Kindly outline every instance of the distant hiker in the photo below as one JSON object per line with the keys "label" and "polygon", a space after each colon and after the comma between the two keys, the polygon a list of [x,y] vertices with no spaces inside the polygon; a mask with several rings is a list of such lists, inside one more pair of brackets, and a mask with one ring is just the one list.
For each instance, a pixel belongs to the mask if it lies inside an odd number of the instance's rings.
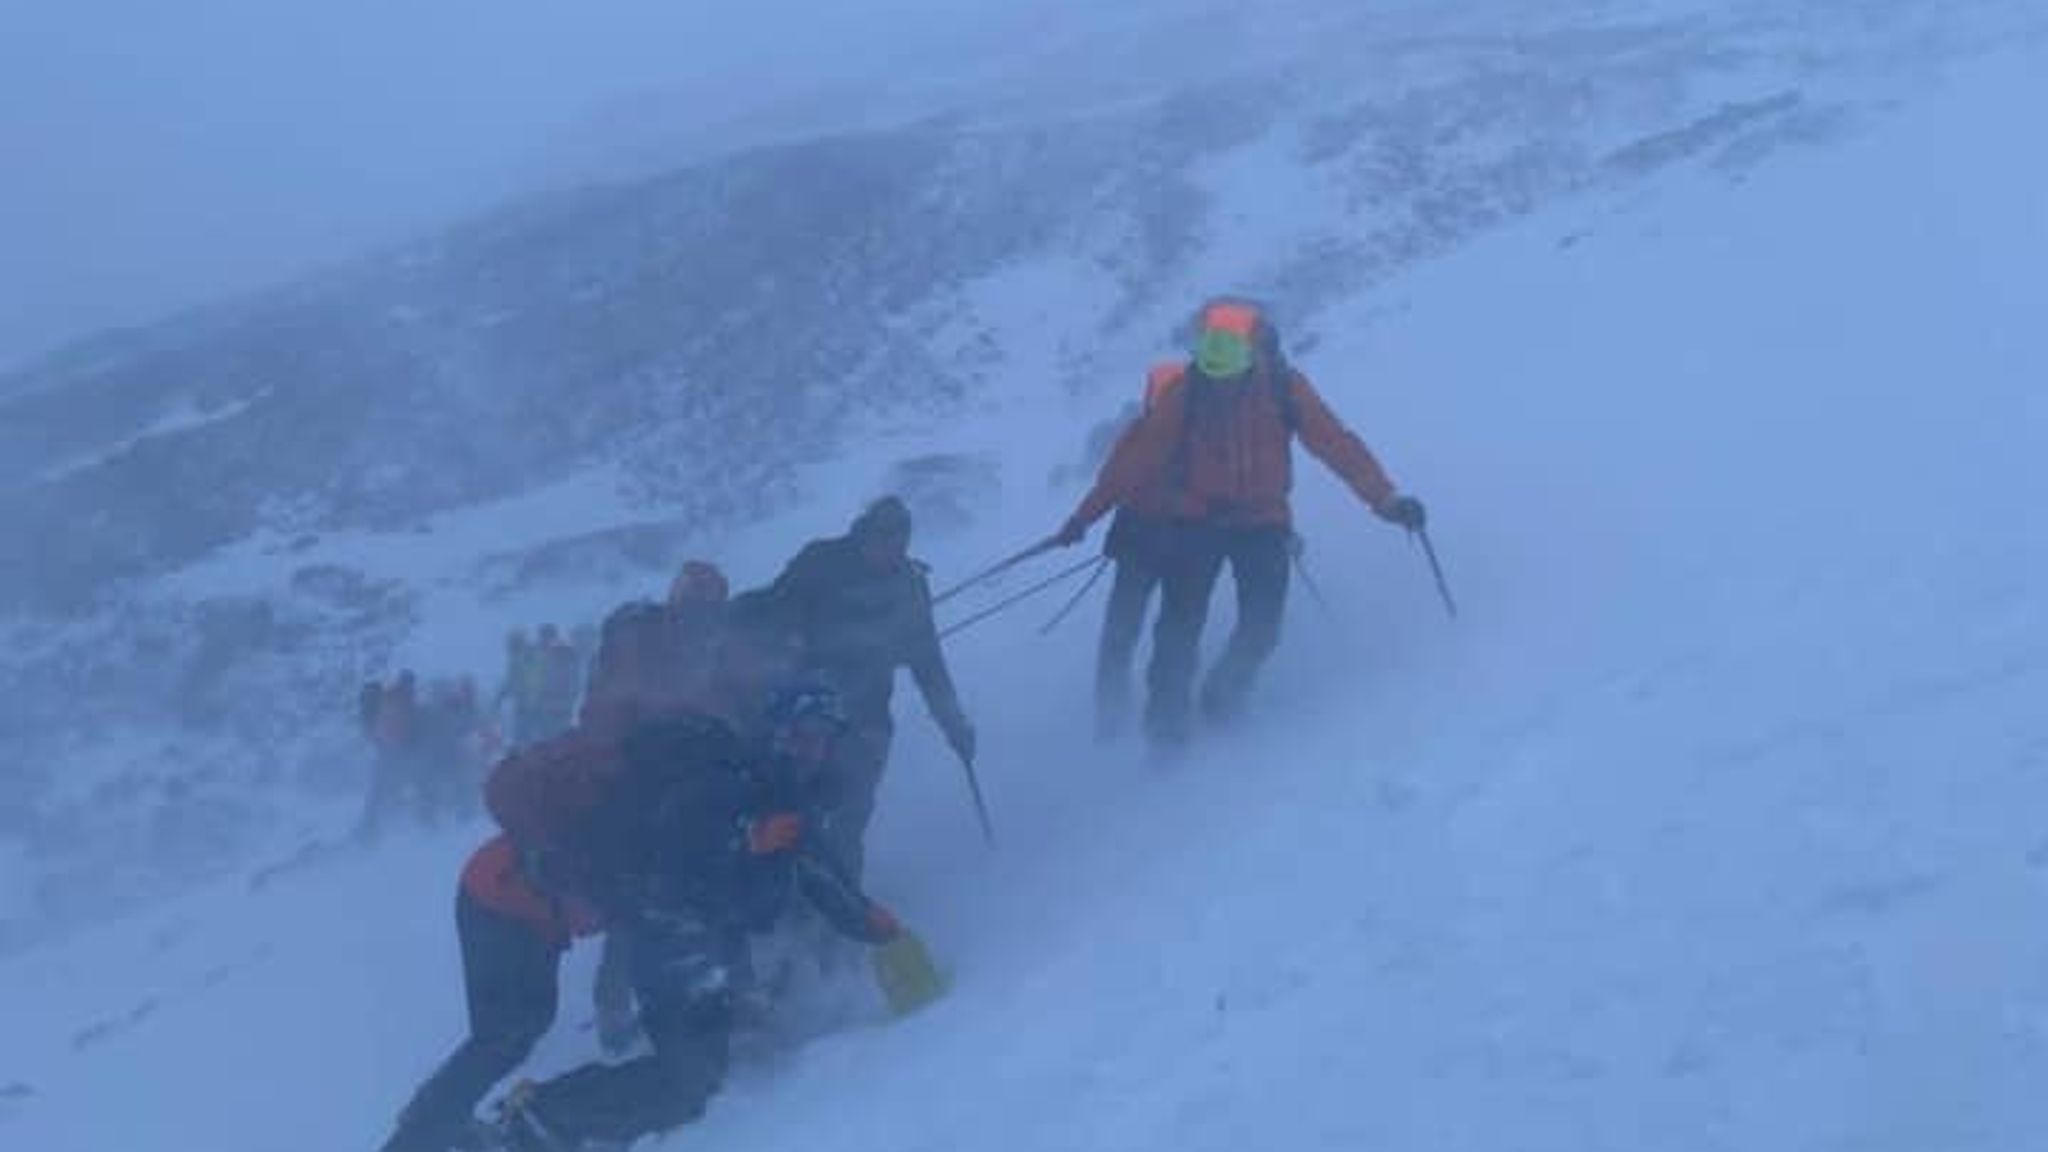
{"label": "distant hiker", "polygon": [[572,725],[582,688],[583,671],[575,650],[553,624],[543,625],[531,642],[522,630],[509,633],[506,646],[507,664],[504,682],[494,698],[494,712],[509,700],[512,716],[510,727],[513,747],[521,747],[560,734]]}
{"label": "distant hiker", "polygon": [[[567,1152],[601,1141],[617,1148],[697,1119],[727,1074],[735,998],[747,984],[748,934],[771,925],[798,891],[848,936],[879,945],[904,935],[895,918],[860,892],[815,843],[818,780],[845,725],[836,696],[815,689],[778,698],[764,726],[774,734],[770,750],[757,752],[717,720],[688,716],[641,723],[613,741],[578,730],[509,758],[492,774],[487,803],[506,831],[483,846],[464,867],[456,908],[470,1014],[470,1036],[415,1094],[383,1152],[438,1152],[483,1144],[531,1152]],[[515,1086],[495,1126],[480,1125],[472,1111],[493,1085],[521,1065],[555,1016],[559,961],[570,940],[602,925],[631,941],[625,956],[652,1051],[622,1064],[589,1064],[543,1082]]]}
{"label": "distant hiker", "polygon": [[579,720],[585,726],[619,723],[640,712],[669,710],[699,702],[708,688],[715,642],[728,598],[728,584],[721,570],[706,561],[694,560],[685,563],[671,584],[665,602],[637,601],[620,606],[604,620]]}
{"label": "distant hiker", "polygon": [[358,694],[358,713],[373,751],[372,779],[356,832],[360,838],[370,839],[380,834],[394,809],[411,793],[417,815],[424,819],[430,815],[433,797],[424,785],[425,731],[415,675],[410,670],[401,672],[387,685],[369,684]]}
{"label": "distant hiker", "polygon": [[532,682],[523,737],[527,741],[550,738],[570,728],[574,721],[584,685],[584,667],[574,647],[553,624],[540,627],[532,658]]}
{"label": "distant hiker", "polygon": [[1055,537],[1063,544],[1079,543],[1093,523],[1112,509],[1145,500],[1164,512],[1162,606],[1148,675],[1147,732],[1160,746],[1177,746],[1190,738],[1200,639],[1216,579],[1228,561],[1237,587],[1238,619],[1227,648],[1202,685],[1201,708],[1211,720],[1226,721],[1238,714],[1265,660],[1278,644],[1291,563],[1291,445],[1296,436],[1384,520],[1415,530],[1426,522],[1423,504],[1397,490],[1371,452],[1332,412],[1306,377],[1286,362],[1275,327],[1257,304],[1223,298],[1207,304],[1197,316],[1191,360],[1154,369],[1157,391],[1140,419],[1121,437],[1090,491]]}
{"label": "distant hiker", "polygon": [[519,718],[522,698],[528,694],[532,676],[531,670],[533,648],[526,631],[514,628],[505,638],[505,669],[498,689],[493,696],[490,710],[494,716],[503,717],[510,705],[511,721],[506,726],[515,747],[521,744]]}
{"label": "distant hiker", "polygon": [[795,623],[803,642],[807,670],[837,688],[846,701],[852,728],[833,767],[839,802],[832,833],[850,873],[858,878],[864,868],[864,840],[888,758],[894,727],[891,705],[897,668],[908,667],[931,714],[956,754],[971,761],[976,751],[975,731],[962,708],[939,642],[924,566],[908,555],[913,519],[904,501],[890,495],[871,504],[842,536],[810,542],[786,567],[767,591]]}

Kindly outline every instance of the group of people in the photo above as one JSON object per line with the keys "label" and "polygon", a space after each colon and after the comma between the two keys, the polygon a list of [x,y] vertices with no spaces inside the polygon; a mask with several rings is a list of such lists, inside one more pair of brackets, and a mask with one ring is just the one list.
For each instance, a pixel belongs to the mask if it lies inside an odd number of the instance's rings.
{"label": "group of people", "polygon": [[[863,944],[913,943],[893,916],[862,892],[866,836],[893,737],[892,690],[898,668],[908,668],[954,751],[971,759],[976,741],[940,648],[925,571],[909,554],[912,515],[899,498],[872,503],[843,535],[810,543],[769,586],[731,595],[723,572],[703,560],[684,564],[662,601],[626,603],[605,619],[581,708],[567,730],[514,751],[498,763],[483,786],[486,805],[501,830],[472,854],[458,882],[456,922],[470,1011],[470,1035],[413,1096],[384,1152],[436,1152],[479,1144],[544,1152],[616,1146],[694,1118],[722,1081],[741,999],[751,985],[750,939],[785,922],[799,893],[821,922]],[[556,1015],[560,957],[576,937],[606,937],[596,996],[601,1033],[620,1033],[623,1010],[646,1049],[624,1061],[597,1060],[560,1077],[517,1085],[488,1123],[473,1113],[490,1088],[517,1069]]]}
{"label": "group of people", "polygon": [[[1190,741],[1198,719],[1225,725],[1239,716],[1262,667],[1278,645],[1290,577],[1299,549],[1291,508],[1292,444],[1297,438],[1383,520],[1416,532],[1427,525],[1424,504],[1398,490],[1370,449],[1332,411],[1306,376],[1289,362],[1269,312],[1253,300],[1221,298],[1206,302],[1190,324],[1188,357],[1156,365],[1148,374],[1143,403],[1111,447],[1090,490],[1052,538],[1057,545],[1078,545],[1094,523],[1113,513],[1104,552],[1116,568],[1098,648],[1095,683],[1098,733],[1112,737],[1129,721],[1131,665],[1154,591],[1161,599],[1148,672],[1144,728],[1160,749],[1175,750]],[[1216,585],[1226,564],[1236,585],[1236,624],[1220,656],[1197,686],[1201,638]]]}
{"label": "group of people", "polygon": [[409,807],[415,818],[426,825],[471,814],[484,772],[503,749],[497,727],[482,711],[475,682],[467,677],[430,681],[423,693],[414,672],[405,669],[388,681],[365,682],[358,696],[358,721],[372,752],[371,782],[356,833],[364,840],[376,837],[396,812]]}
{"label": "group of people", "polygon": [[515,630],[506,637],[506,663],[504,679],[492,702],[492,712],[502,713],[509,707],[511,744],[518,748],[560,734],[572,725],[585,685],[585,671],[591,660],[588,643],[579,644],[564,636],[554,624],[543,624],[531,639],[524,630]]}
{"label": "group of people", "polygon": [[504,679],[486,708],[472,676],[437,678],[422,686],[415,672],[404,668],[388,680],[367,681],[358,692],[358,725],[371,752],[370,783],[356,834],[365,840],[378,836],[396,812],[408,810],[418,822],[429,825],[473,813],[484,773],[501,753],[560,734],[571,726],[584,693],[592,643],[579,647],[552,625],[542,625],[533,640],[521,629],[507,635]]}
{"label": "group of people", "polygon": [[[942,652],[924,568],[909,555],[913,518],[899,498],[872,503],[843,535],[809,543],[769,585],[734,595],[715,564],[685,564],[662,600],[624,604],[605,620],[579,712],[563,730],[512,752],[491,771],[483,794],[499,829],[461,869],[456,909],[471,1033],[415,1094],[382,1152],[440,1152],[464,1146],[571,1152],[621,1146],[697,1118],[724,1078],[736,1016],[751,983],[750,940],[796,914],[797,897],[843,937],[921,956],[914,937],[863,889],[865,842],[894,733],[892,700],[897,670],[907,668],[950,748],[971,766],[977,741]],[[1419,530],[1425,516],[1283,356],[1273,323],[1254,303],[1229,298],[1208,303],[1196,317],[1188,360],[1153,370],[1142,409],[1119,436],[1088,495],[1043,547],[1078,544],[1097,520],[1115,514],[1106,552],[1118,569],[1098,654],[1096,693],[1102,730],[1115,731],[1128,711],[1130,666],[1152,592],[1161,593],[1144,717],[1146,734],[1164,748],[1185,746],[1200,719],[1225,723],[1238,713],[1278,640],[1292,560],[1290,443],[1298,437],[1385,520]],[[560,956],[576,937],[605,936],[597,993],[601,1034],[636,1028],[645,1050],[510,1090],[492,1121],[477,1120],[475,1106],[520,1065],[556,1015]],[[1213,590],[1226,564],[1238,585],[1237,631],[1198,689],[1198,647]]]}

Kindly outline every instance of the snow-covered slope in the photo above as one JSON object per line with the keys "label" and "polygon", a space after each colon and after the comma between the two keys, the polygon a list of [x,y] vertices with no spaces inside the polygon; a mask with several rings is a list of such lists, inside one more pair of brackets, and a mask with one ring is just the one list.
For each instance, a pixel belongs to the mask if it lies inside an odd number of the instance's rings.
{"label": "snow-covered slope", "polygon": [[[1283,1148],[1997,1152],[2048,1146],[2037,1087],[2048,1078],[2048,782],[2048,524],[2033,505],[2048,487],[2048,350],[2039,333],[2039,269],[2048,263],[2048,158],[2029,144],[2029,110],[2048,106],[2048,55],[2037,42],[1991,54],[1846,137],[1732,170],[1690,164],[1550,205],[1420,270],[1324,302],[1302,358],[1404,481],[1430,500],[1465,618],[1444,621],[1417,556],[1319,475],[1299,504],[1329,615],[1299,595],[1257,722],[1168,773],[1082,738],[1088,618],[1040,639],[1046,603],[961,636],[957,670],[980,720],[1003,849],[982,852],[956,781],[924,728],[908,723],[876,833],[875,884],[956,966],[955,994],[920,1018],[832,1036],[773,1066],[748,1065],[702,1124],[664,1147],[1061,1151]],[[448,895],[472,828],[206,892],[11,961],[0,973],[0,1140],[61,1151],[365,1149],[462,1026]],[[1051,334],[1087,323],[1095,302],[1041,266],[980,285],[976,314],[1000,348],[991,403],[947,427],[950,439],[1029,471],[1063,450],[1073,412],[1038,389]],[[1013,484],[936,557],[955,572],[1051,526],[1071,493]],[[728,540],[737,568],[758,575],[794,537],[846,512],[828,500]],[[543,1064],[583,1058],[581,956]],[[865,489],[894,444],[831,469],[839,490]]]}
{"label": "snow-covered slope", "polygon": [[[1011,529],[1004,508],[1036,502],[1094,423],[1119,407],[1191,297],[1230,284],[1276,299],[1305,352],[1344,346],[1405,272],[1542,209],[1645,193],[1680,171],[1727,179],[1853,135],[1959,58],[2040,25],[2038,12],[1989,0],[1940,8],[1849,0],[1763,6],[1574,4],[1508,18],[1501,3],[1374,5],[1298,0],[1258,10],[1158,0],[1069,37],[1048,22],[1040,39],[923,74],[967,113],[912,119],[903,91],[872,105],[877,119],[644,177],[565,192],[260,297],[87,343],[0,381],[0,521],[33,547],[0,550],[0,754],[15,774],[0,841],[26,850],[39,874],[0,895],[0,950],[92,911],[130,904],[334,820],[302,799],[360,787],[350,704],[360,680],[398,668],[488,674],[506,627],[590,618],[611,601],[656,587],[681,554],[715,553],[751,576],[914,466],[957,478],[920,499],[928,558],[956,574],[994,545],[951,528]],[[1227,42],[1227,64],[1155,46]]]}

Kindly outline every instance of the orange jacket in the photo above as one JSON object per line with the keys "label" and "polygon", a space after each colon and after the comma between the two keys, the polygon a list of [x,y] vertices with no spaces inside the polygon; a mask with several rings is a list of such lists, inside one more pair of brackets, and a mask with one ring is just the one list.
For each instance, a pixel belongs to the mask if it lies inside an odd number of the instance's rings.
{"label": "orange jacket", "polygon": [[1283,382],[1260,376],[1244,383],[1217,383],[1201,379],[1181,364],[1153,368],[1144,413],[1120,437],[1072,519],[1086,527],[1117,506],[1182,519],[1201,519],[1230,525],[1291,525],[1292,443],[1295,436],[1374,509],[1384,509],[1397,492],[1373,453],[1331,411],[1305,376],[1290,369]]}
{"label": "orange jacket", "polygon": [[524,869],[510,835],[501,834],[487,841],[472,855],[462,870],[461,886],[478,904],[521,922],[556,949],[566,948],[575,937],[593,935],[602,930],[602,918],[594,907],[571,895],[547,893]]}

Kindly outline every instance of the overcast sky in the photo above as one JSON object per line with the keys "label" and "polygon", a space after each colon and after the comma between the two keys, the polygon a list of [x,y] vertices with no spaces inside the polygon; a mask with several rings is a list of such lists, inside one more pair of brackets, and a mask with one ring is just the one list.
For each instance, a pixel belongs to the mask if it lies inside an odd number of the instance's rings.
{"label": "overcast sky", "polygon": [[781,92],[904,67],[899,61],[959,35],[980,9],[1078,9],[1070,0],[750,0],[736,4],[697,0],[0,0],[0,360],[2,367],[95,327],[150,319],[170,309],[278,278],[502,196],[597,123],[619,130],[650,102],[666,117],[728,118]]}
{"label": "overcast sky", "polygon": [[177,308],[266,284],[564,177],[670,158],[717,126],[729,142],[762,131],[823,127],[975,102],[1004,85],[1034,102],[1075,98],[1093,83],[1148,85],[1245,62],[1258,40],[1317,42],[1328,20],[1481,18],[1489,27],[1532,10],[1611,5],[1637,13],[1678,0],[988,0],[100,0],[0,0],[0,370],[96,328],[153,320]]}

